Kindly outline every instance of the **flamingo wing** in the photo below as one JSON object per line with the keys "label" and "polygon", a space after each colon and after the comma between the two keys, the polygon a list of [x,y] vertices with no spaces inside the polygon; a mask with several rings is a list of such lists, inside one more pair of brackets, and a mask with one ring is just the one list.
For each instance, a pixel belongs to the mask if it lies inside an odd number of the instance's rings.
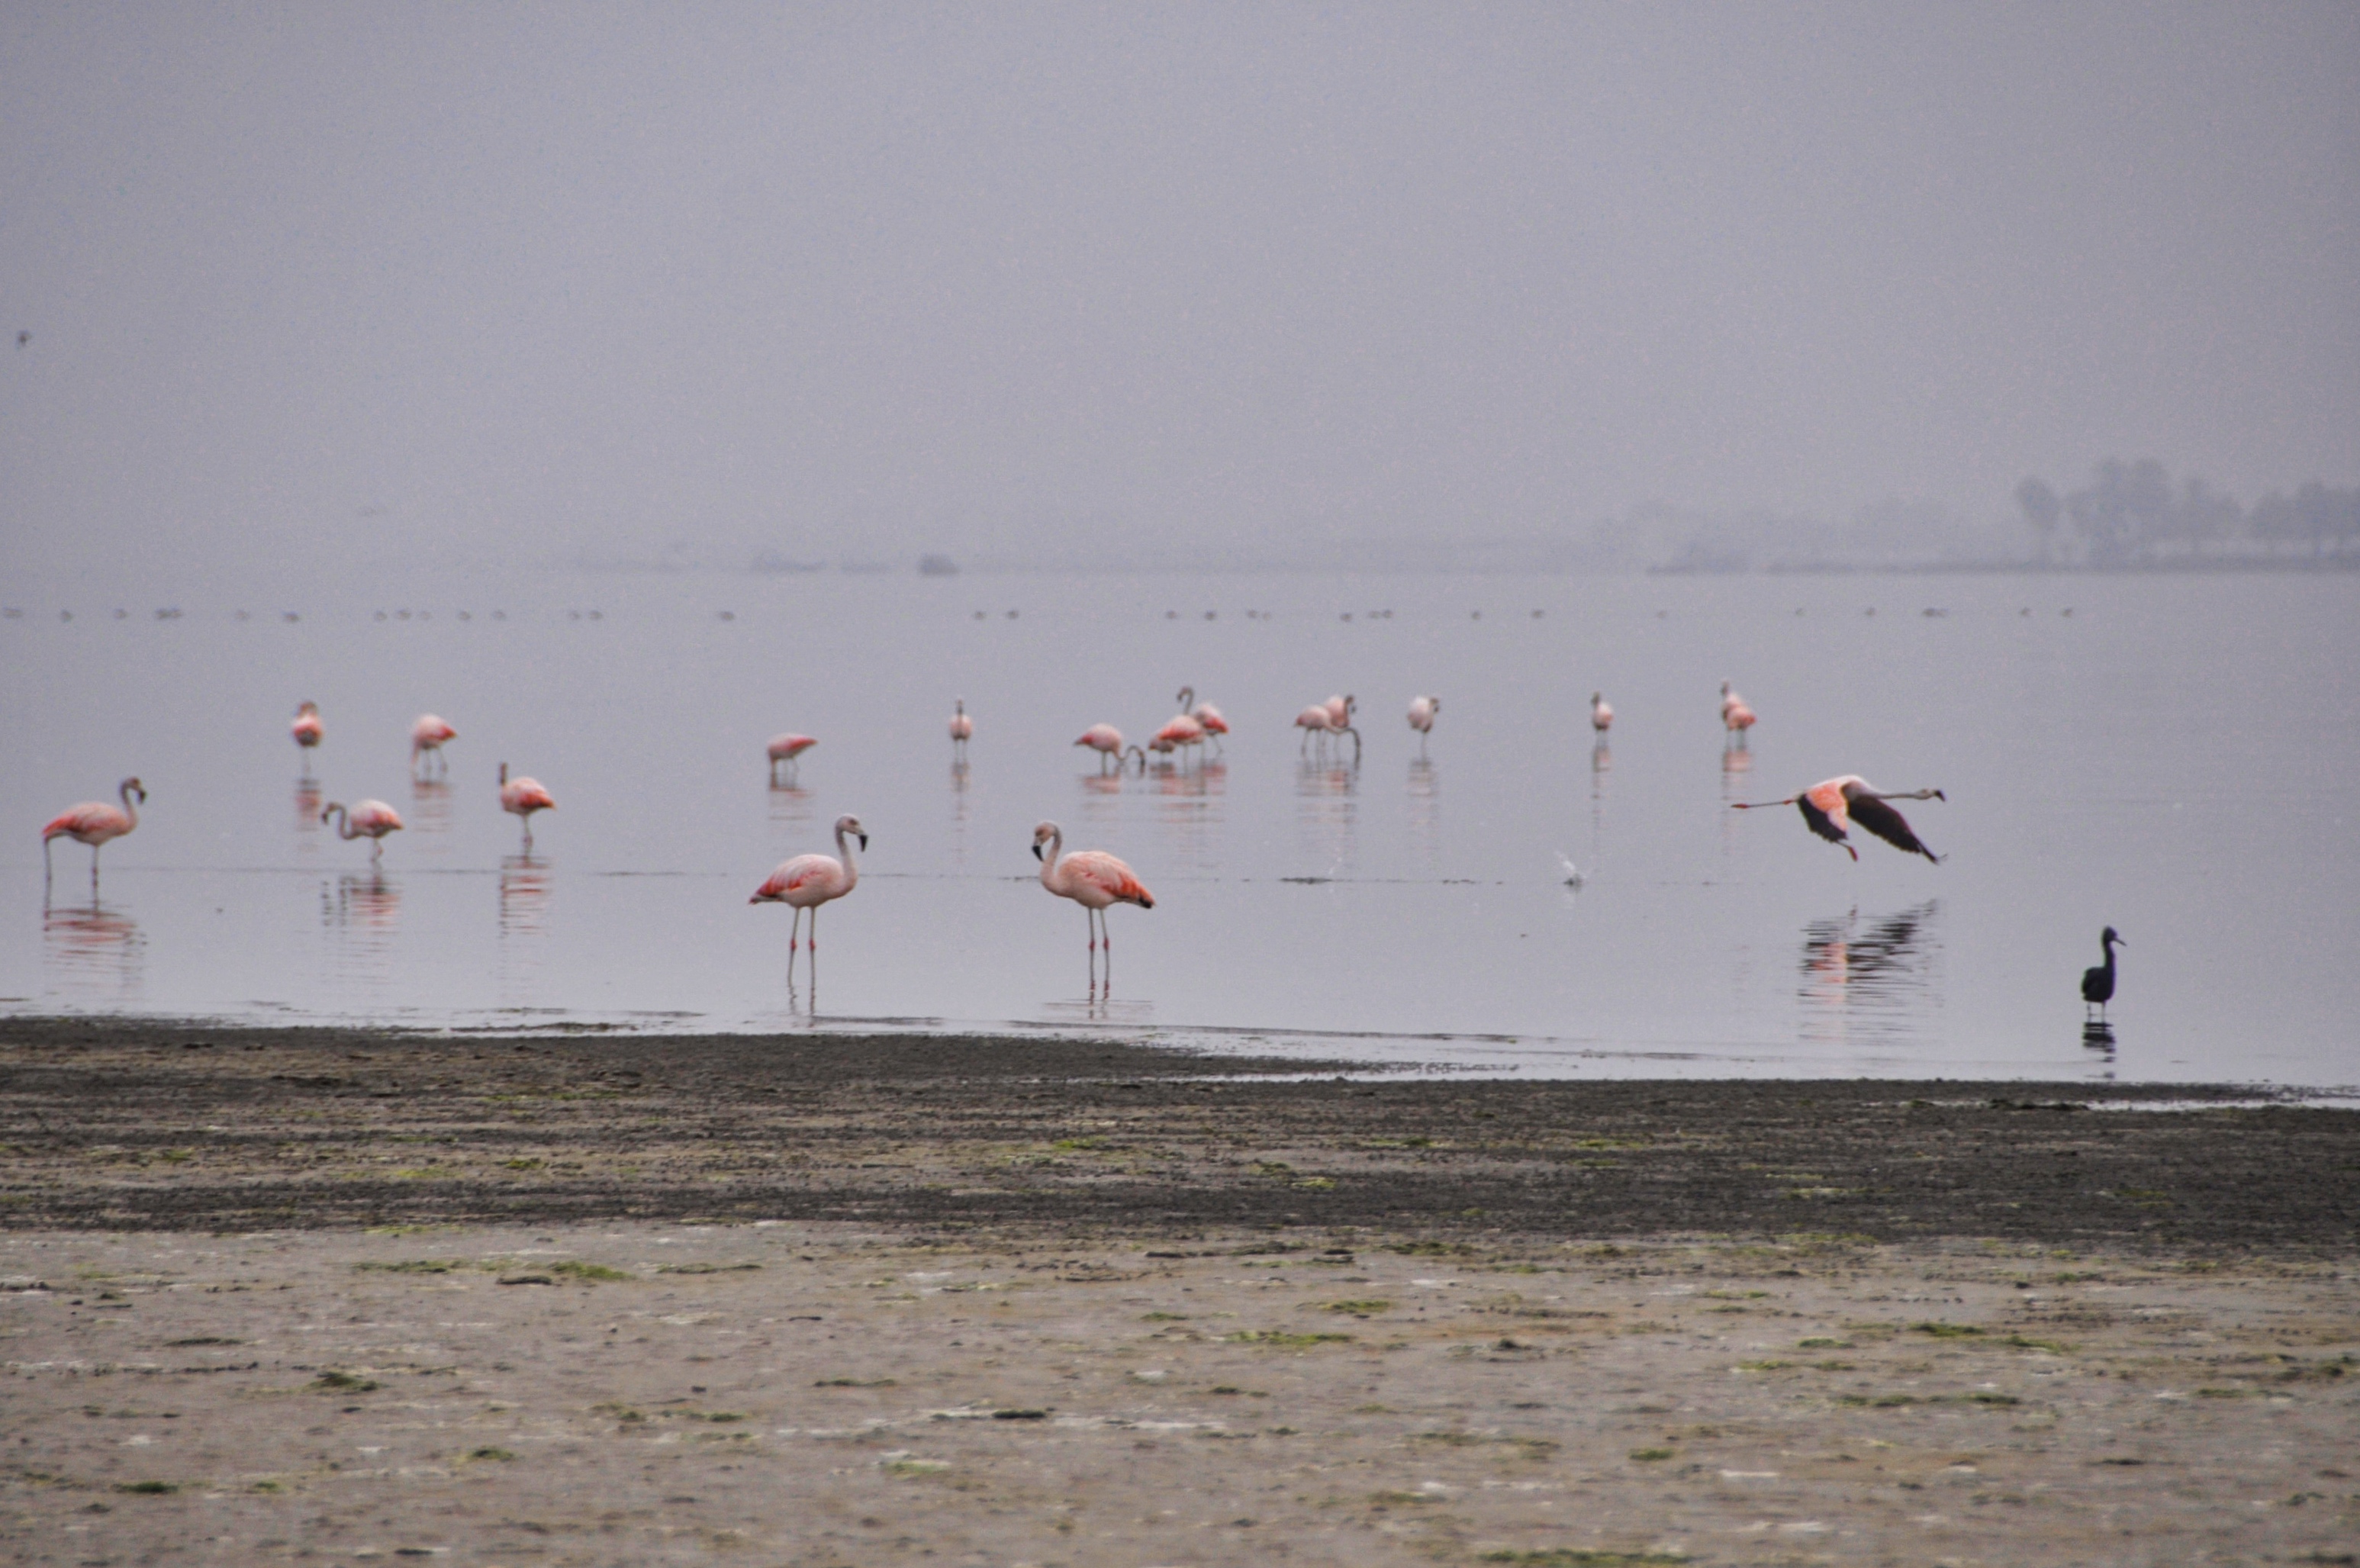
{"label": "flamingo wing", "polygon": [[365,800],[350,809],[348,819],[356,833],[380,837],[388,833],[403,830],[404,825],[396,810],[385,802]]}
{"label": "flamingo wing", "polygon": [[501,789],[503,809],[515,812],[554,808],[556,803],[548,790],[535,779],[521,777],[511,780]]}
{"label": "flamingo wing", "polygon": [[103,802],[82,802],[71,807],[44,826],[41,836],[47,840],[61,834],[72,836],[87,844],[93,837],[104,838],[115,836],[128,831],[128,820],[119,809]]}
{"label": "flamingo wing", "polygon": [[1850,818],[1862,828],[1906,853],[1918,854],[1938,864],[1940,859],[1918,839],[1900,811],[1860,785],[1847,786],[1844,792]]}
{"label": "flamingo wing", "polygon": [[1085,881],[1116,901],[1131,903],[1148,909],[1153,908],[1154,898],[1123,861],[1102,851],[1082,851],[1068,855],[1060,862],[1059,873]]}

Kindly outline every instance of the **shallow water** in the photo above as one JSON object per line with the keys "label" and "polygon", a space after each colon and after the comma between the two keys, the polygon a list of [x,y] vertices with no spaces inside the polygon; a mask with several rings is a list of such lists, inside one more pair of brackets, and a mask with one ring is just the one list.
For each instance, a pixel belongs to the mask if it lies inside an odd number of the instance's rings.
{"label": "shallow water", "polygon": [[[15,741],[0,815],[20,825],[0,874],[0,1007],[485,1026],[607,1023],[702,1029],[872,1022],[1137,1029],[1350,1055],[1539,1073],[2075,1075],[2346,1085],[2360,1079],[2360,900],[2353,893],[2360,792],[2360,580],[1958,577],[1624,578],[577,575],[459,581],[299,603],[126,604],[26,599],[0,626],[0,711]],[[773,863],[814,849],[847,811],[872,834],[857,892],[825,910],[816,987],[786,980],[787,910],[745,901]],[[1158,906],[1115,910],[1109,992],[1091,985],[1081,911],[1034,883],[1031,828],[1043,817],[1132,864]],[[1857,834],[1859,863],[1809,835],[1794,811],[1732,812],[1845,771],[1950,798],[1903,806],[1941,866]],[[1187,681],[1235,726],[1221,757],[1108,779],[1072,738],[1095,721],[1150,735]],[[137,833],[107,848],[94,901],[86,849],[60,839],[47,907],[36,828],[136,771],[152,796]],[[1305,757],[1291,717],[1333,691],[1359,696],[1361,757]],[[317,822],[322,802],[386,799],[407,819],[378,867]],[[2107,922],[2127,937],[2110,1037],[2085,1033],[2077,981]],[[528,858],[494,791],[503,759],[555,793]],[[409,779],[408,723],[431,709],[455,724],[447,788]],[[762,741],[785,728],[819,735],[792,788],[767,784]],[[299,698],[321,703],[328,733],[305,782],[285,724]],[[1762,713],[1744,752],[1726,750],[1717,710],[1728,677]],[[1426,756],[1402,716],[1415,692],[1444,700]],[[1593,687],[1617,707],[1611,748],[1594,748],[1586,713]],[[945,734],[955,696],[978,726],[963,769]]]}

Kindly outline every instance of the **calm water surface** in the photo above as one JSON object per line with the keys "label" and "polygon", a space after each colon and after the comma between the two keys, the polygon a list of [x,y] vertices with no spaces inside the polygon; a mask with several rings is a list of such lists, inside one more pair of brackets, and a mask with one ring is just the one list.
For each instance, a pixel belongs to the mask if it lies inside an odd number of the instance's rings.
{"label": "calm water surface", "polygon": [[[2360,581],[2339,579],[1098,577],[582,575],[463,580],[246,604],[22,598],[0,626],[0,709],[14,744],[0,789],[0,1008],[483,1026],[603,1024],[703,1029],[874,1023],[1106,1029],[1491,1070],[1570,1073],[2081,1075],[2348,1085],[2360,1080]],[[764,874],[852,811],[872,834],[857,893],[825,909],[816,987],[786,982],[787,910],[745,902]],[[1159,903],[1114,910],[1111,988],[1091,986],[1081,910],[1036,886],[1030,831],[1043,817],[1131,862]],[[1940,786],[1950,800],[1904,805],[1940,866],[1862,836],[1859,864],[1809,836],[1794,811],[1730,811],[1851,771],[1895,790]],[[1235,726],[1221,757],[1108,779],[1072,738],[1101,720],[1144,740],[1189,682]],[[137,772],[152,794],[137,833],[109,847],[94,898],[86,848],[60,840],[45,903],[38,825]],[[386,799],[407,819],[378,868],[317,822],[322,802]],[[1360,698],[1361,756],[1303,757],[1293,713],[1336,691]],[[2076,983],[2107,922],[2127,937],[2110,1038],[2085,1033]],[[447,787],[410,780],[407,725],[430,709],[456,724]],[[493,782],[503,759],[555,794],[527,858]],[[768,785],[762,741],[786,728],[820,736],[791,788]],[[1717,718],[1724,677],[1761,713],[1746,751],[1728,752]],[[306,781],[285,724],[306,697],[328,725]],[[955,767],[945,724],[960,696],[978,723],[967,766]],[[1444,702],[1425,756],[1402,715],[1419,691]],[[1593,688],[1617,707],[1611,747],[1593,747],[1586,713]]]}

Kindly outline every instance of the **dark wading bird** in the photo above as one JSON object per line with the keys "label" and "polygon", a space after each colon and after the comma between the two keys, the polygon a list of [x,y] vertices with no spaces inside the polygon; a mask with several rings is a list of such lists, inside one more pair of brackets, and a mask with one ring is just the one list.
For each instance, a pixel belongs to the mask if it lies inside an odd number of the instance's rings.
{"label": "dark wading bird", "polygon": [[1900,812],[1886,802],[1896,800],[1948,800],[1937,788],[1907,792],[1878,792],[1859,776],[1842,776],[1819,783],[1797,796],[1770,802],[1734,802],[1733,809],[1757,809],[1795,804],[1812,833],[1844,848],[1856,863],[1858,851],[1848,842],[1846,830],[1854,823],[1905,852],[1921,855],[1938,865],[1941,858],[1921,843]]}
{"label": "dark wading bird", "polygon": [[2086,1007],[2095,1006],[2103,1020],[2105,1007],[2114,994],[2116,979],[2114,946],[2118,944],[2127,945],[2112,926],[2106,926],[2101,937],[2104,958],[2103,964],[2086,969],[2081,976],[2081,990]]}

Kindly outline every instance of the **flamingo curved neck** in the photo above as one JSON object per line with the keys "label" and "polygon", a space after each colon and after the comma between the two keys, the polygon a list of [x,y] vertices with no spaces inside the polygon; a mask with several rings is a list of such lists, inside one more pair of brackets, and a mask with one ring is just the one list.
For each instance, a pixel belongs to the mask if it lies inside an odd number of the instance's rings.
{"label": "flamingo curved neck", "polygon": [[134,792],[130,783],[127,779],[119,788],[118,792],[127,822],[126,833],[137,827],[138,820],[137,809],[134,800]]}
{"label": "flamingo curved neck", "polygon": [[844,891],[848,892],[858,882],[858,869],[852,845],[847,841],[846,830],[839,826],[836,831],[836,843],[845,872]]}
{"label": "flamingo curved neck", "polygon": [[1063,893],[1062,879],[1057,871],[1062,852],[1062,829],[1053,833],[1046,853],[1043,855],[1039,878],[1043,887],[1054,893]]}

